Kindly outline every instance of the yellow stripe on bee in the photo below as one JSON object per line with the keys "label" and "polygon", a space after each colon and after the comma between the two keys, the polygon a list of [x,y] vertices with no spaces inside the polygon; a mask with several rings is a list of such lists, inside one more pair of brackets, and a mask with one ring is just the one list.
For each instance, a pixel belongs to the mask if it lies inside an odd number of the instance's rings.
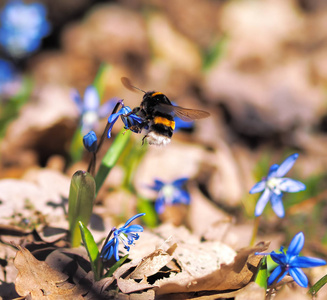
{"label": "yellow stripe on bee", "polygon": [[162,117],[155,117],[154,119],[154,123],[157,124],[161,124],[171,128],[174,130],[175,128],[175,122]]}
{"label": "yellow stripe on bee", "polygon": [[155,92],[150,95],[153,97],[157,95],[162,95],[162,93],[160,92]]}

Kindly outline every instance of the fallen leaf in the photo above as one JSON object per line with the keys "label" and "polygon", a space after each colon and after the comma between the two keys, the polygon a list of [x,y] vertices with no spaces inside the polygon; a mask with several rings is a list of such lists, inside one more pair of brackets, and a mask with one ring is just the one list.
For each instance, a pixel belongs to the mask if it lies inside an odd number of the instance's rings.
{"label": "fallen leaf", "polygon": [[14,264],[18,271],[18,274],[15,283],[17,293],[22,296],[26,296],[30,295],[34,299],[50,299],[48,300],[57,299],[83,299],[80,288],[67,282],[68,276],[51,268],[45,262],[39,261],[25,248],[17,246],[19,250],[16,255],[14,262]]}
{"label": "fallen leaf", "polygon": [[158,295],[162,294],[190,292],[209,291],[213,290],[218,291],[237,290],[247,285],[251,280],[256,272],[257,268],[262,256],[253,254],[256,252],[261,252],[268,248],[269,243],[259,243],[256,247],[240,250],[235,258],[233,263],[221,265],[221,267],[215,271],[203,277],[196,278],[192,278],[185,276],[184,272],[175,275],[156,282],[154,283],[160,287],[155,290]]}
{"label": "fallen leaf", "polygon": [[175,250],[178,244],[174,244],[166,251],[159,249],[155,251],[143,259],[142,260],[141,262],[136,268],[129,276],[129,278],[134,279],[142,279],[146,277],[148,277],[156,273],[163,267],[169,263],[173,258],[172,255]]}

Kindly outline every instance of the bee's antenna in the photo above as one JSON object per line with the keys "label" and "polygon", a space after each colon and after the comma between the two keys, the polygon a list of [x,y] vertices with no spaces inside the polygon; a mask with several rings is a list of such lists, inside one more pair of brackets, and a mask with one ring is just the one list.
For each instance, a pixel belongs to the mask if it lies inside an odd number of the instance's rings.
{"label": "bee's antenna", "polygon": [[143,93],[147,93],[145,91],[139,88],[132,85],[130,80],[126,77],[121,77],[121,81],[124,86],[128,89],[132,91],[134,91],[134,89],[136,89],[143,92]]}

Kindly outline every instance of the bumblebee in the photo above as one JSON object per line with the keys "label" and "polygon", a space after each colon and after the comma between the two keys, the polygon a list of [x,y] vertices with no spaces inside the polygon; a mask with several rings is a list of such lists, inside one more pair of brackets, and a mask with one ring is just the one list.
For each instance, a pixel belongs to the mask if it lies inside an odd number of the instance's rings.
{"label": "bumblebee", "polygon": [[139,107],[134,108],[131,113],[132,113],[140,117],[143,121],[142,123],[134,126],[131,130],[140,133],[144,129],[148,130],[147,134],[143,137],[143,143],[145,139],[150,144],[160,146],[169,144],[175,128],[174,116],[176,116],[185,121],[191,121],[208,117],[211,115],[207,112],[201,110],[189,109],[178,106],[174,106],[168,98],[167,96],[160,92],[150,91],[146,92],[132,85],[127,77],[123,77],[121,80],[124,86],[130,90],[141,90],[144,94],[143,99]]}

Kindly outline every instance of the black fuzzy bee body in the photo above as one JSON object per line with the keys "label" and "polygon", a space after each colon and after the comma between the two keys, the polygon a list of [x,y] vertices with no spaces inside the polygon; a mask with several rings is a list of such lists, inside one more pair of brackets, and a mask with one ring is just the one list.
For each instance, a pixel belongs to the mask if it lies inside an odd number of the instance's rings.
{"label": "black fuzzy bee body", "polygon": [[[151,91],[147,92],[144,92],[143,99],[139,107],[134,108],[132,112],[144,120],[144,122],[136,126],[139,128],[133,128],[133,131],[141,132],[143,128],[148,130],[147,134],[144,136],[143,141],[146,140],[149,144],[161,146],[162,145],[167,145],[171,140],[175,126],[174,115],[185,121],[190,121],[207,117],[211,114],[201,110],[188,109],[173,105],[166,95],[160,92]],[[125,77],[121,79],[125,86],[130,89],[138,89],[130,84],[129,80]]]}

